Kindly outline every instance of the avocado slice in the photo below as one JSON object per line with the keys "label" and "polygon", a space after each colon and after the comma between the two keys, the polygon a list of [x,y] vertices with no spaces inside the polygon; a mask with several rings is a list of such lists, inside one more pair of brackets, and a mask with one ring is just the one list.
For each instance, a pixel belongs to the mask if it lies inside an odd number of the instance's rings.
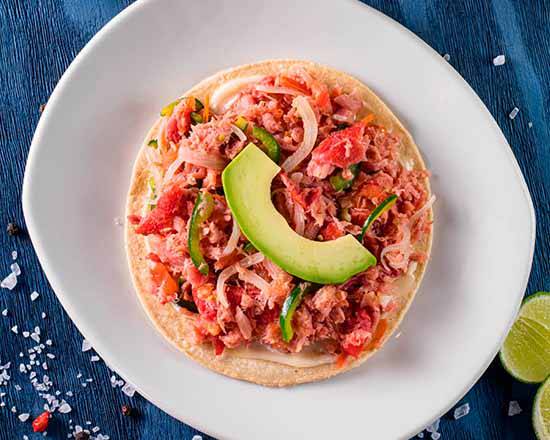
{"label": "avocado slice", "polygon": [[306,239],[295,232],[273,205],[271,198],[271,182],[281,169],[268,156],[251,142],[231,162],[222,172],[222,181],[226,200],[242,232],[253,245],[257,249],[287,272],[304,280],[320,284],[341,284],[354,275],[376,264],[376,258],[350,234],[332,241],[320,242]]}

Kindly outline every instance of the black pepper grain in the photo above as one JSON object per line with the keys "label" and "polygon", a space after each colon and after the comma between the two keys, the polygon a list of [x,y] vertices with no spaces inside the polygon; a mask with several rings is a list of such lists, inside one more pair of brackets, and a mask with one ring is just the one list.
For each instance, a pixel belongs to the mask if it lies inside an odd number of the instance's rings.
{"label": "black pepper grain", "polygon": [[7,224],[6,230],[8,234],[8,235],[13,236],[17,235],[20,231],[20,230],[16,223],[11,222]]}
{"label": "black pepper grain", "polygon": [[123,405],[121,409],[124,416],[131,416],[133,411],[131,407],[127,405]]}

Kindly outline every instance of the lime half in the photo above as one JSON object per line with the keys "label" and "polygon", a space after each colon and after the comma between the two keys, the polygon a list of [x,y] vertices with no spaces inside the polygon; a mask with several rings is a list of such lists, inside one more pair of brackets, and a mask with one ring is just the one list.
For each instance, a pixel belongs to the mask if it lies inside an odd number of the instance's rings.
{"label": "lime half", "polygon": [[550,440],[550,377],[541,385],[536,395],[533,410],[533,426],[538,439],[541,440]]}
{"label": "lime half", "polygon": [[500,351],[500,359],[505,369],[518,380],[530,383],[539,383],[545,380],[550,374],[550,292],[539,292],[527,298],[521,307],[518,318],[512,327]]}

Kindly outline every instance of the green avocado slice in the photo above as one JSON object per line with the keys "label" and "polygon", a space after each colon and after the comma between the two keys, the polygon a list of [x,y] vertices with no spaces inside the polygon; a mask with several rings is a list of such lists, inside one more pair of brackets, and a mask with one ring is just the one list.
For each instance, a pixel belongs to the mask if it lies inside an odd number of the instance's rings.
{"label": "green avocado slice", "polygon": [[263,152],[252,143],[241,151],[223,171],[222,180],[225,196],[229,206],[243,233],[254,246],[258,250],[287,272],[304,280],[320,284],[341,284],[354,275],[376,264],[376,258],[350,234],[332,241],[320,242],[306,239],[295,232],[273,205],[271,198],[271,182],[281,169]]}

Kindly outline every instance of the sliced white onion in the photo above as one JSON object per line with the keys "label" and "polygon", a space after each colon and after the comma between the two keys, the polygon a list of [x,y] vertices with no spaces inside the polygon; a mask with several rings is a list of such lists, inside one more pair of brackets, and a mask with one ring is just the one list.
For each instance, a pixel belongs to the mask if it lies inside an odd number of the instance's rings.
{"label": "sliced white onion", "polygon": [[297,95],[301,95],[302,93],[295,89],[290,88],[286,87],[278,87],[262,85],[256,85],[256,90],[261,92],[275,94],[287,94],[297,96]]}
{"label": "sliced white onion", "polygon": [[242,90],[252,83],[258,82],[265,76],[259,75],[255,75],[253,76],[233,79],[219,86],[212,94],[210,98],[210,106],[214,113],[223,113],[228,107],[228,101]]}
{"label": "sliced white onion", "polygon": [[309,155],[315,144],[318,133],[318,126],[315,114],[307,98],[303,96],[297,96],[293,101],[292,105],[295,107],[303,122],[304,134],[302,142],[300,146],[292,155],[288,157],[282,165],[282,167],[287,173],[291,171]]}
{"label": "sliced white onion", "polygon": [[294,220],[296,227],[296,231],[299,235],[303,236],[305,228],[305,214],[303,209],[301,205],[297,203],[294,206]]}
{"label": "sliced white onion", "polygon": [[241,333],[245,340],[249,340],[252,335],[252,327],[249,319],[243,312],[240,307],[236,307],[235,318],[238,327]]}
{"label": "sliced white onion", "polygon": [[238,262],[224,269],[220,274],[217,280],[216,291],[217,299],[220,304],[225,307],[230,307],[225,292],[225,284],[228,278],[232,276],[237,273],[237,267],[239,266],[245,268],[255,264],[259,263],[264,260],[264,255],[259,252],[244,258]]}
{"label": "sliced white onion", "polygon": [[191,164],[220,171],[224,169],[226,162],[222,157],[216,154],[210,154],[200,151],[192,150],[182,145],[179,149],[178,156],[167,170],[164,179],[164,183],[170,181],[181,165],[185,162],[191,163]]}
{"label": "sliced white onion", "polygon": [[395,263],[391,262],[391,266],[395,268],[404,268],[408,266],[411,249],[411,245],[410,241],[411,237],[411,229],[421,216],[432,206],[436,199],[435,195],[432,195],[428,201],[411,217],[408,223],[404,226],[403,233],[403,237],[401,241],[385,247],[381,252],[380,259],[384,268],[389,271],[389,267],[386,265],[385,258],[388,253],[398,251],[402,253],[403,257],[402,261]]}
{"label": "sliced white onion", "polygon": [[257,274],[250,270],[237,266],[238,275],[241,280],[251,284],[255,286],[263,292],[267,292],[270,288],[270,284]]}
{"label": "sliced white onion", "polygon": [[410,224],[411,228],[415,223],[423,214],[425,212],[432,206],[436,199],[436,195],[432,195],[424,205],[424,206],[417,211],[411,218],[410,220]]}
{"label": "sliced white onion", "polygon": [[230,237],[226,246],[222,253],[222,256],[228,255],[234,251],[236,247],[240,237],[240,230],[237,222],[234,217],[235,216],[232,216],[233,224],[232,231]]}
{"label": "sliced white onion", "polygon": [[246,135],[240,128],[233,124],[231,124],[231,129],[234,134],[243,142],[247,140],[247,136]]}

